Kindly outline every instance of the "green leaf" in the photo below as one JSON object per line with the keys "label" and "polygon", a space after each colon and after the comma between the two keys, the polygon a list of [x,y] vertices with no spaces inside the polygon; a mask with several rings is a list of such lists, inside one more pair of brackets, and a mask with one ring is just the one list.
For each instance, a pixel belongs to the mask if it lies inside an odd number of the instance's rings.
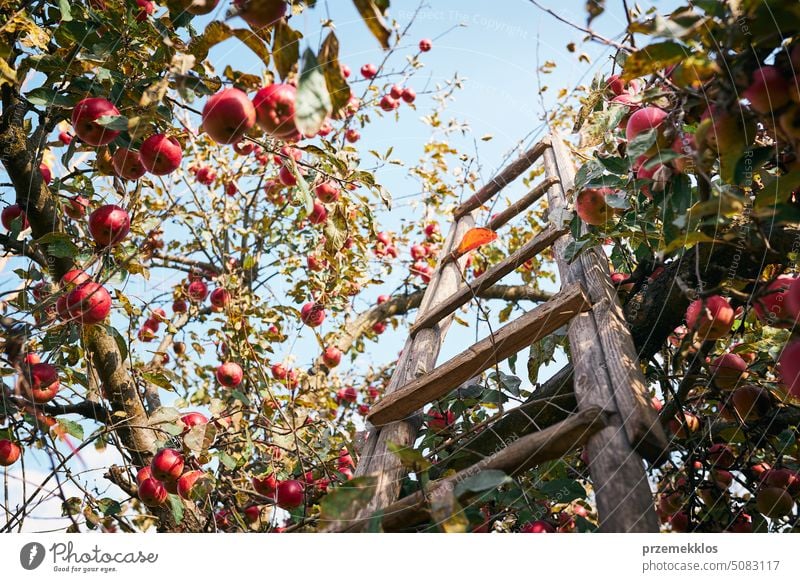
{"label": "green leaf", "polygon": [[538,374],[541,366],[553,361],[557,341],[555,337],[551,334],[534,343],[530,346],[530,350],[527,365],[528,377],[531,383],[535,384],[538,380]]}
{"label": "green leaf", "polygon": [[161,372],[142,372],[142,376],[144,380],[161,388],[165,389],[169,391],[176,391],[171,381]]}
{"label": "green leaf", "polygon": [[103,326],[106,330],[114,339],[117,345],[122,361],[126,360],[128,356],[128,348],[127,343],[125,339],[117,329],[111,326]]}
{"label": "green leaf", "polygon": [[346,482],[323,497],[320,503],[320,517],[322,521],[336,521],[354,515],[357,510],[365,505],[371,500],[376,488],[377,480],[376,476],[361,476]]}
{"label": "green leaf", "polygon": [[303,35],[298,31],[293,30],[282,18],[274,27],[273,51],[272,51],[275,67],[280,75],[281,79],[285,79],[299,59],[299,41]]}
{"label": "green leaf", "polygon": [[657,129],[653,128],[636,136],[627,144],[627,155],[630,159],[635,160],[646,153],[656,142],[657,136]]}
{"label": "green leaf", "polygon": [[96,123],[112,130],[119,131],[127,131],[129,126],[129,121],[127,117],[122,115],[106,115],[99,117],[96,121]]}
{"label": "green leaf", "polygon": [[84,437],[84,430],[82,426],[76,422],[71,420],[65,419],[58,419],[58,423],[61,428],[68,434],[74,437],[80,441],[83,441]]}
{"label": "green leaf", "polygon": [[179,524],[183,521],[184,515],[184,508],[183,503],[180,497],[173,494],[169,494],[168,499],[171,511],[174,519],[177,524]]}
{"label": "green leaf", "polygon": [[403,465],[415,471],[426,471],[431,465],[430,461],[426,460],[421,451],[392,442],[388,442],[387,445],[388,450],[397,456]]}
{"label": "green leaf", "polygon": [[389,40],[391,36],[391,31],[388,27],[384,17],[390,1],[386,0],[381,1],[375,0],[353,0],[354,3],[362,18],[370,31],[380,43],[384,51],[390,48]]}
{"label": "green leaf", "polygon": [[467,493],[478,493],[493,490],[507,483],[512,482],[512,479],[502,471],[496,470],[484,470],[461,481],[455,486],[454,495],[459,499]]}
{"label": "green leaf", "polygon": [[66,22],[72,21],[72,17],[69,0],[59,0],[59,9],[61,13],[61,21]]}
{"label": "green leaf", "polygon": [[220,21],[212,21],[205,28],[202,35],[196,36],[189,42],[188,52],[200,62],[206,59],[211,48],[216,45],[232,37],[236,37],[256,54],[264,64],[268,66],[270,62],[270,53],[268,48],[257,34],[247,29],[234,29]]}
{"label": "green leaf", "polygon": [[350,88],[342,72],[341,66],[338,58],[339,52],[339,43],[338,39],[332,30],[322,43],[319,53],[319,61],[323,71],[328,91],[334,111],[338,111],[348,103],[351,92]]}
{"label": "green leaf", "polygon": [[59,94],[53,89],[45,87],[38,87],[26,93],[25,98],[32,104],[38,106],[43,106],[48,107],[54,105],[64,107],[72,107],[75,103],[74,99],[68,96],[64,96]]}
{"label": "green leaf", "polygon": [[72,242],[71,238],[68,234],[53,232],[40,237],[36,242],[47,246],[47,254],[55,257],[70,258],[75,257],[80,251],[78,247]]}
{"label": "green leaf", "polygon": [[116,515],[120,514],[122,510],[121,506],[119,502],[113,499],[109,498],[102,498],[97,501],[97,505],[99,509],[103,512],[104,516],[109,516]]}
{"label": "green leaf", "polygon": [[547,498],[559,503],[566,503],[578,499],[582,499],[586,497],[586,492],[583,486],[577,481],[570,479],[555,479],[538,484],[538,488]]}
{"label": "green leaf", "polygon": [[597,158],[604,167],[610,172],[617,175],[624,175],[628,174],[630,167],[628,161],[620,157],[612,156],[614,157],[599,157]]}
{"label": "green leaf", "polygon": [[590,181],[601,177],[605,171],[603,166],[597,159],[591,159],[579,168],[575,175],[574,182],[574,188],[577,193],[580,190]]}
{"label": "green leaf", "polygon": [[651,44],[628,55],[623,72],[623,78],[629,80],[656,72],[681,61],[691,54],[690,49],[673,41],[664,41]]}
{"label": "green leaf", "polygon": [[333,111],[331,100],[328,90],[325,77],[317,59],[312,50],[308,49],[304,52],[302,68],[297,89],[295,111],[295,122],[298,129],[303,135],[315,135],[322,126],[326,119]]}

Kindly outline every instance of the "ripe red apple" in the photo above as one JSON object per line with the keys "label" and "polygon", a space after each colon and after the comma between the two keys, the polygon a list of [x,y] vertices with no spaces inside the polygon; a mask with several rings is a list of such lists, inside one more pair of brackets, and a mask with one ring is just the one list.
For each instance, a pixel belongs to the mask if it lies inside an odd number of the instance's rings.
{"label": "ripe red apple", "polygon": [[614,191],[609,188],[585,188],[578,193],[575,202],[575,208],[578,215],[582,220],[588,224],[599,226],[605,224],[614,217],[615,210],[605,202],[605,197]]}
{"label": "ripe red apple", "polygon": [[153,478],[152,474],[152,470],[149,464],[139,469],[136,476],[137,485],[141,485],[144,480]]}
{"label": "ripe red apple", "polygon": [[381,99],[379,104],[382,110],[386,112],[391,112],[398,108],[399,104],[397,100],[390,95],[384,95]]}
{"label": "ripe red apple", "polygon": [[685,511],[680,511],[668,517],[668,521],[673,531],[680,533],[688,531],[690,523],[689,516]]}
{"label": "ripe red apple", "polygon": [[156,134],[147,138],[140,146],[140,158],[142,163],[149,173],[161,176],[167,175],[175,171],[180,165],[182,158],[182,148],[180,143],[176,138],[168,136],[164,134]]}
{"label": "ripe red apple", "polygon": [[737,354],[730,353],[726,353],[714,359],[709,367],[716,385],[721,388],[726,389],[734,388],[739,381],[746,375],[747,365],[744,359]]}
{"label": "ripe red apple", "polygon": [[191,301],[198,303],[204,301],[208,295],[208,286],[203,280],[194,280],[189,283],[186,290]]}
{"label": "ripe red apple", "polygon": [[276,488],[276,494],[275,498],[278,506],[284,509],[292,509],[303,505],[304,501],[304,488],[302,482],[292,479],[279,482]]}
{"label": "ripe red apple", "polygon": [[18,218],[20,218],[20,230],[23,230],[29,227],[29,225],[26,214],[18,204],[12,204],[5,207],[0,214],[0,220],[5,228],[10,231],[12,228],[12,223]]}
{"label": "ripe red apple", "polygon": [[756,385],[746,385],[738,388],[733,392],[730,398],[730,403],[742,419],[746,422],[751,422],[759,420],[768,414],[772,407],[771,398],[769,392]]}
{"label": "ripe red apple", "polygon": [[340,349],[334,346],[328,346],[324,351],[322,355],[323,363],[329,368],[333,368],[337,366],[341,363],[342,353]]}
{"label": "ripe red apple", "polygon": [[362,76],[367,79],[373,79],[377,74],[377,67],[373,64],[369,63],[362,66],[360,70]]}
{"label": "ripe red apple", "polygon": [[404,102],[410,104],[414,102],[416,98],[416,93],[414,89],[409,87],[405,87],[402,92],[401,97]]}
{"label": "ripe red apple", "polygon": [[151,469],[153,477],[161,481],[177,481],[183,472],[184,464],[184,458],[180,451],[170,448],[165,448],[158,451],[154,456],[151,462]]}
{"label": "ripe red apple", "polygon": [[222,364],[216,369],[216,378],[220,384],[226,387],[237,387],[243,380],[244,373],[241,367],[238,363],[229,361]]}
{"label": "ripe red apple", "polygon": [[77,103],[72,111],[71,120],[75,133],[82,141],[93,146],[100,146],[108,144],[116,138],[120,132],[108,129],[97,123],[98,119],[105,116],[119,116],[120,112],[111,102],[103,98],[86,98]]}
{"label": "ripe red apple", "polygon": [[620,95],[625,92],[626,82],[618,75],[610,75],[606,80],[606,87],[612,91],[616,95]]}
{"label": "ripe red apple", "polygon": [[256,476],[252,477],[252,484],[255,491],[261,495],[272,498],[274,496],[278,483],[277,479],[273,473],[259,477]]}
{"label": "ripe red apple", "polygon": [[181,422],[188,428],[192,428],[196,426],[200,426],[204,425],[208,423],[208,418],[201,413],[197,412],[190,412],[181,416]]}
{"label": "ripe red apple", "polygon": [[771,518],[780,518],[790,514],[793,508],[794,503],[790,494],[785,489],[777,487],[767,487],[760,489],[756,496],[756,506],[759,512]]}
{"label": "ripe red apple", "polygon": [[21,452],[21,448],[18,444],[7,439],[0,439],[0,466],[9,466],[16,462],[20,456]]}
{"label": "ripe red apple", "polygon": [[763,66],[754,72],[751,84],[741,95],[750,102],[752,108],[759,113],[767,114],[780,108],[789,102],[789,85],[783,73],[774,66]]}
{"label": "ripe red apple", "polygon": [[60,384],[57,369],[52,365],[48,363],[37,363],[27,367],[26,372],[26,379],[28,383],[29,395],[32,401],[38,404],[45,403],[53,399],[60,389]]}
{"label": "ripe red apple", "polygon": [[757,291],[753,303],[754,311],[761,322],[772,327],[789,328],[793,327],[793,314],[788,304],[787,297],[787,291],[795,281],[795,277],[789,276],[779,276],[765,288],[761,286]]}
{"label": "ripe red apple", "polygon": [[708,461],[716,468],[729,469],[735,464],[735,456],[731,449],[726,444],[716,443],[708,448],[707,457]]}
{"label": "ripe red apple", "polygon": [[286,15],[287,3],[282,0],[234,0],[233,4],[236,8],[239,16],[243,18],[252,29],[259,29],[271,26],[275,24]]}
{"label": "ripe red apple", "polygon": [[779,356],[778,367],[783,385],[787,388],[788,392],[795,397],[800,398],[800,340],[795,339],[787,343]]}
{"label": "ripe red apple", "polygon": [[686,313],[687,326],[691,330],[695,330],[702,339],[720,339],[729,333],[735,317],[735,313],[729,302],[718,294],[704,299],[697,299],[690,304]]}
{"label": "ripe red apple", "polygon": [[379,295],[377,299],[377,305],[380,305],[388,301],[389,301],[390,297],[389,295]]}
{"label": "ripe red apple", "polygon": [[172,305],[172,309],[174,313],[185,313],[188,309],[188,305],[185,300],[179,299],[174,301]]}
{"label": "ripe red apple", "polygon": [[310,223],[316,225],[323,224],[327,221],[328,214],[327,210],[320,200],[314,201],[314,203],[312,212],[308,214],[308,219]]}
{"label": "ripe red apple", "polygon": [[638,135],[651,129],[660,127],[667,116],[667,112],[657,107],[644,107],[631,114],[626,127],[626,138],[629,142]]}
{"label": "ripe red apple", "polygon": [[348,78],[351,74],[351,70],[349,66],[345,64],[341,64],[340,66],[342,74],[345,78]]}
{"label": "ripe red apple", "polygon": [[175,342],[173,345],[173,350],[177,356],[185,355],[186,351],[186,344],[183,342]]}
{"label": "ripe red apple", "polygon": [[215,170],[212,168],[207,166],[203,166],[196,170],[195,177],[198,183],[208,186],[212,185],[216,179],[217,175]]}
{"label": "ripe red apple", "polygon": [[77,287],[66,296],[66,308],[71,319],[75,320],[84,325],[93,325],[102,322],[110,313],[112,302],[111,296],[103,286],[92,281],[90,281]]}
{"label": "ripe red apple", "polygon": [[78,220],[84,217],[89,206],[89,200],[85,197],[81,195],[77,195],[67,199],[67,200],[63,207],[66,215],[75,220]]}
{"label": "ripe red apple", "polygon": [[217,287],[213,290],[210,295],[210,301],[213,306],[219,309],[223,309],[229,305],[231,300],[231,295],[226,289]]}
{"label": "ripe red apple", "polygon": [[701,427],[700,419],[694,414],[685,410],[683,413],[679,412],[669,421],[668,426],[671,432],[680,438],[688,438],[690,433],[697,432]]}
{"label": "ripe red apple", "polygon": [[347,142],[351,143],[355,143],[359,141],[361,136],[360,132],[355,129],[351,128],[345,131],[345,138]]}
{"label": "ripe red apple", "polygon": [[686,173],[690,168],[693,161],[692,159],[697,149],[696,141],[693,134],[685,133],[682,140],[680,135],[676,136],[672,144],[671,149],[676,153],[682,156],[674,159],[670,163],[675,170],[679,173]]}
{"label": "ripe red apple", "polygon": [[313,302],[308,302],[302,306],[300,317],[304,324],[312,328],[317,327],[323,323],[326,315],[324,307],[321,304]]}
{"label": "ripe red apple", "polygon": [[136,180],[144,176],[147,171],[142,163],[138,152],[127,148],[118,148],[112,157],[112,164],[117,175],[122,178],[128,180]]}
{"label": "ripe red apple", "polygon": [[538,520],[530,522],[523,525],[520,530],[521,533],[556,533],[556,529],[553,525],[546,521],[542,520]]}
{"label": "ripe red apple", "polygon": [[440,228],[438,222],[433,222],[427,224],[424,229],[424,233],[429,240],[434,240],[436,236],[440,233]]}
{"label": "ripe red apple", "polygon": [[271,373],[275,379],[282,380],[286,379],[288,372],[287,368],[281,363],[276,363],[271,366]]}
{"label": "ripe red apple", "polygon": [[215,142],[222,144],[234,144],[240,141],[247,132],[256,124],[256,111],[252,103],[244,92],[235,88],[228,88],[217,93],[208,99],[202,111],[202,127]]}
{"label": "ripe red apple", "polygon": [[340,194],[340,189],[336,183],[332,181],[326,181],[319,184],[315,187],[315,193],[321,202],[326,203],[333,203],[339,200]]}
{"label": "ripe red apple", "polygon": [[382,321],[377,321],[379,322],[374,323],[372,327],[373,332],[379,335],[384,333],[387,327],[386,323]]}
{"label": "ripe red apple", "polygon": [[177,490],[179,496],[185,499],[191,499],[192,491],[197,481],[205,475],[204,471],[196,470],[192,470],[181,475],[177,481]]}
{"label": "ripe red apple", "polygon": [[211,13],[217,6],[220,0],[177,0],[179,7],[189,13],[195,15],[203,15]]}
{"label": "ripe red apple", "polygon": [[123,241],[130,231],[130,218],[127,211],[120,207],[115,205],[104,205],[92,212],[89,218],[89,230],[95,242],[99,247],[103,248],[116,245]]}
{"label": "ripe red apple", "polygon": [[774,487],[778,487],[786,489],[790,495],[795,496],[800,492],[800,474],[787,468],[771,468],[762,475],[761,482],[767,486]]}
{"label": "ripe red apple", "polygon": [[42,179],[45,184],[50,184],[52,180],[52,173],[50,167],[44,163],[40,163],[39,169]]}
{"label": "ripe red apple", "polygon": [[67,146],[71,144],[73,138],[72,137],[69,133],[65,131],[61,131],[58,136],[59,141],[65,146]]}
{"label": "ripe red apple", "polygon": [[431,50],[432,46],[432,41],[429,39],[423,39],[419,41],[419,50],[422,52],[427,52]]}
{"label": "ripe red apple", "polygon": [[64,274],[61,279],[61,285],[69,289],[79,286],[91,280],[91,277],[84,271],[80,269],[71,269]]}
{"label": "ripe red apple", "polygon": [[150,507],[156,507],[162,505],[166,500],[169,493],[162,482],[153,478],[144,479],[139,485],[138,490],[138,497],[144,504]]}
{"label": "ripe red apple", "polygon": [[343,388],[342,388],[337,391],[337,400],[340,404],[345,403],[354,403],[357,399],[358,395],[356,389],[352,386],[348,386]]}
{"label": "ripe red apple", "polygon": [[436,432],[441,432],[449,428],[455,421],[455,414],[449,410],[442,412],[432,409],[427,412],[427,423],[430,429]]}
{"label": "ripe red apple", "polygon": [[296,89],[293,85],[285,84],[273,84],[259,90],[253,100],[258,125],[271,136],[284,139],[291,138],[297,135],[297,129],[295,123],[295,111]]}

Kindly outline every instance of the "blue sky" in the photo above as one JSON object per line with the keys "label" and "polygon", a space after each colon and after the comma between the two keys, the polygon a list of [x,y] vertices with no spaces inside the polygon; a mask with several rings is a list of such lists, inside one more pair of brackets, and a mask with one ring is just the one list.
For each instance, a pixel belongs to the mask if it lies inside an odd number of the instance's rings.
{"label": "blue sky", "polygon": [[[470,124],[471,134],[453,138],[452,144],[470,154],[477,151],[482,166],[481,177],[487,181],[521,139],[530,144],[544,133],[543,112],[556,104],[558,90],[588,83],[596,71],[610,71],[612,50],[599,44],[582,42],[585,35],[545,14],[526,0],[505,0],[501,3],[475,0],[429,1],[419,14],[404,44],[388,64],[401,68],[407,55],[415,53],[419,38],[434,38],[433,50],[422,57],[425,66],[410,83],[419,92],[452,78],[457,73],[465,81],[447,114]],[[304,33],[307,45],[316,50],[320,40],[320,19],[328,9],[341,43],[340,60],[354,70],[352,80],[360,78],[357,70],[366,62],[379,63],[384,55],[349,1],[318,1],[318,8],[292,19],[291,25]],[[419,119],[433,107],[430,98],[421,94],[417,101],[417,112],[402,106],[398,123],[392,116],[378,119],[362,131],[361,148],[384,151],[393,146],[393,156],[413,165],[422,156],[422,147],[431,132]],[[378,172],[377,178],[397,199],[394,210],[380,213],[380,220],[389,230],[397,230],[402,221],[419,220],[419,210],[409,206],[420,186],[408,176],[406,168],[388,165]],[[238,69],[260,75],[263,66],[235,39],[215,47],[210,56],[221,72],[225,62],[234,62]],[[368,344],[368,357],[357,365],[390,360],[400,350],[406,337],[403,328],[383,334],[379,343]],[[608,11],[593,23],[599,33],[618,40],[626,24],[619,0],[608,0]],[[542,1],[568,20],[585,24],[584,0]],[[465,348],[476,336],[473,328],[467,334],[453,327],[439,362]],[[156,274],[150,283],[131,282],[125,293],[138,289],[145,294],[167,289],[178,280],[175,275]],[[292,346],[300,364],[308,364],[318,354],[318,347],[306,333]],[[419,3],[412,0],[394,0],[390,13],[404,28]],[[544,110],[538,96],[537,65],[551,60],[559,65],[541,79],[550,88],[544,95]],[[0,291],[17,284],[11,261],[0,273]],[[29,457],[37,475],[46,473],[48,461],[36,455]],[[87,452],[89,467],[107,463],[113,458]],[[525,191],[521,181],[504,190],[504,195],[514,199]],[[676,2],[644,2],[638,3],[646,8],[654,4],[662,12],[676,6]],[[376,289],[355,305],[360,309],[366,308],[382,290]],[[86,475],[87,482],[105,486],[99,472]],[[58,504],[50,504],[40,514],[59,515]],[[46,529],[60,520],[34,523],[31,529]],[[12,194],[8,189],[1,194],[4,202],[9,204]],[[388,281],[385,289],[395,289],[400,278]],[[577,56],[585,52],[592,63],[580,62]],[[576,43],[575,53],[567,51],[567,43]],[[357,94],[363,90],[363,83],[354,83]],[[231,22],[232,26],[245,26],[239,19]],[[480,141],[480,137],[491,134],[491,141]],[[502,305],[494,301],[495,314]],[[448,221],[447,217],[440,218],[443,227]],[[540,380],[546,379],[547,371],[543,371]]]}

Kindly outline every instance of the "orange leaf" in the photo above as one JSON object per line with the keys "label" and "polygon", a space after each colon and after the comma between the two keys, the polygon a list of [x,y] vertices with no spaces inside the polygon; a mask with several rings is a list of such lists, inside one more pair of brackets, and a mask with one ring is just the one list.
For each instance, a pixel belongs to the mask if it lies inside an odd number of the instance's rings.
{"label": "orange leaf", "polygon": [[492,242],[497,239],[497,233],[487,228],[479,227],[471,229],[465,234],[456,251],[457,255],[461,256],[469,252]]}

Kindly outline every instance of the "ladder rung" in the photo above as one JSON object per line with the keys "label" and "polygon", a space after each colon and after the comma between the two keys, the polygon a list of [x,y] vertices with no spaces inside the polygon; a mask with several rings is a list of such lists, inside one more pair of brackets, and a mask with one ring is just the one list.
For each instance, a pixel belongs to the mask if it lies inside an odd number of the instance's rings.
{"label": "ladder rung", "polygon": [[495,284],[505,276],[553,244],[553,242],[568,231],[568,229],[557,230],[552,225],[548,225],[544,230],[510,256],[492,267],[470,284],[465,285],[434,308],[410,328],[410,334],[415,334],[421,329],[429,327],[467,303],[476,295]]}
{"label": "ladder rung", "polygon": [[524,196],[496,215],[485,226],[491,230],[496,231],[515,217],[533,204],[543,196],[549,188],[560,181],[559,177],[551,176],[547,176],[545,180],[536,186]]}
{"label": "ladder rung", "polygon": [[551,145],[545,140],[536,143],[536,144],[519,158],[506,167],[488,183],[456,209],[454,213],[455,217],[458,218],[478,208],[494,196],[508,184],[517,178],[535,162],[544,152]]}
{"label": "ladder rung", "polygon": [[[594,434],[608,423],[606,412],[598,406],[591,406],[555,424],[540,431],[520,437],[490,456],[467,468],[449,477],[431,482],[427,491],[433,496],[438,491],[453,491],[456,485],[468,477],[486,470],[500,470],[512,476],[528,468],[550,460],[558,459],[582,445]],[[395,531],[421,523],[430,518],[427,500],[429,496],[420,491],[399,500],[382,508],[382,524],[384,531]],[[338,531],[358,531],[364,529],[371,522],[371,518],[354,522],[342,522]]]}
{"label": "ladder rung", "polygon": [[366,419],[376,426],[382,426],[401,419],[421,408],[425,404],[443,396],[470,378],[488,369],[569,322],[573,317],[591,308],[591,303],[580,285],[575,284],[559,292],[551,299],[504,326],[491,336],[485,338],[445,363],[387,396],[376,404]]}

